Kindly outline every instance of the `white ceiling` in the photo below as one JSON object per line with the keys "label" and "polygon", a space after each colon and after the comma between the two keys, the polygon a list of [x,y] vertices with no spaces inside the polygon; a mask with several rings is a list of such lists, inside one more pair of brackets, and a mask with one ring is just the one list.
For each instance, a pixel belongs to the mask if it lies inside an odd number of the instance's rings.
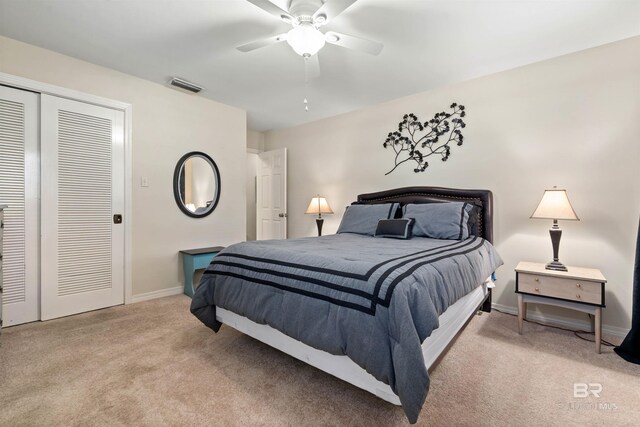
{"label": "white ceiling", "polygon": [[[291,27],[244,0],[0,0],[0,34],[160,83],[166,83],[170,76],[180,76],[207,88],[199,95],[248,110],[248,127],[257,130],[287,127],[350,111],[364,106],[604,44],[640,34],[640,0],[459,0],[360,0],[323,28],[380,41],[386,46],[379,56],[371,56],[328,44],[318,53],[322,75],[305,86],[304,62],[285,42],[248,53],[237,52],[235,46],[286,31]],[[309,97],[310,111],[305,113],[302,100]],[[285,8],[287,0],[272,0]]]}

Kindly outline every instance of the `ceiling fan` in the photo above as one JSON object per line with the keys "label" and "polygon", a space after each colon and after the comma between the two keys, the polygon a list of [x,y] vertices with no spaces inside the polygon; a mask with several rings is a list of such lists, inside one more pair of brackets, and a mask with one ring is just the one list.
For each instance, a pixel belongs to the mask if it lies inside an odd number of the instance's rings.
{"label": "ceiling fan", "polygon": [[325,42],[339,46],[374,55],[378,55],[384,47],[381,43],[332,31],[323,33],[318,29],[325,25],[358,0],[288,0],[288,10],[284,10],[269,0],[246,0],[251,3],[286,23],[290,24],[293,28],[286,33],[272,36],[236,47],[239,51],[247,52],[281,42],[286,41],[296,53],[307,59],[312,57],[325,46]]}

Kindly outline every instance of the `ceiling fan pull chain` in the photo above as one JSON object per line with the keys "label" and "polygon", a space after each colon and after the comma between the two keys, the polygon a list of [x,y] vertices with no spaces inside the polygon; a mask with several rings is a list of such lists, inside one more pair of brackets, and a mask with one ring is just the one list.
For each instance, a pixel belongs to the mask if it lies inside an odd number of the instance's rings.
{"label": "ceiling fan pull chain", "polygon": [[308,68],[308,57],[304,57],[305,71],[305,96],[303,101],[305,112],[309,112],[308,101],[306,95],[308,92],[309,73]]}

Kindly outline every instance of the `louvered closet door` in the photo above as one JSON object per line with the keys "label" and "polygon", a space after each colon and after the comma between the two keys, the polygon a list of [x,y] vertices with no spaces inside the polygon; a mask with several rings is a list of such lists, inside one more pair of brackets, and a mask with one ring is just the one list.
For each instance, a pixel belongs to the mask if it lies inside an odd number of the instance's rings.
{"label": "louvered closet door", "polygon": [[39,269],[39,245],[38,188],[39,183],[38,142],[38,95],[30,92],[0,86],[0,204],[8,204],[4,217],[3,258],[2,266],[3,284],[2,302],[4,327],[39,320],[39,285],[38,281]]}
{"label": "louvered closet door", "polygon": [[41,103],[42,121],[41,155],[42,159],[42,237],[41,312],[42,320],[79,313],[124,303],[124,224],[114,224],[113,216],[124,212],[124,157],[123,112],[50,96],[42,95]]}

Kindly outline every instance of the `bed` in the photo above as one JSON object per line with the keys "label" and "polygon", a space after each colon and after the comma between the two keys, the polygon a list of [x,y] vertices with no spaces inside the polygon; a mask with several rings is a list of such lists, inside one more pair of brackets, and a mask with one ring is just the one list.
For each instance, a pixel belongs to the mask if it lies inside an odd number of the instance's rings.
{"label": "bed", "polygon": [[492,245],[492,193],[487,190],[467,190],[432,187],[409,187],[359,195],[353,206],[369,204],[369,208],[351,208],[351,218],[358,209],[372,210],[389,206],[389,219],[408,214],[403,210],[419,205],[451,203],[445,206],[461,205],[476,218],[463,226],[469,233],[459,239],[447,240],[416,236],[407,240],[388,239],[347,232],[321,237],[240,243],[229,247],[218,254],[205,272],[193,298],[191,312],[215,332],[225,324],[403,408],[410,422],[416,422],[429,388],[428,372],[466,322],[479,310],[490,311],[491,301],[492,274],[502,261]]}

